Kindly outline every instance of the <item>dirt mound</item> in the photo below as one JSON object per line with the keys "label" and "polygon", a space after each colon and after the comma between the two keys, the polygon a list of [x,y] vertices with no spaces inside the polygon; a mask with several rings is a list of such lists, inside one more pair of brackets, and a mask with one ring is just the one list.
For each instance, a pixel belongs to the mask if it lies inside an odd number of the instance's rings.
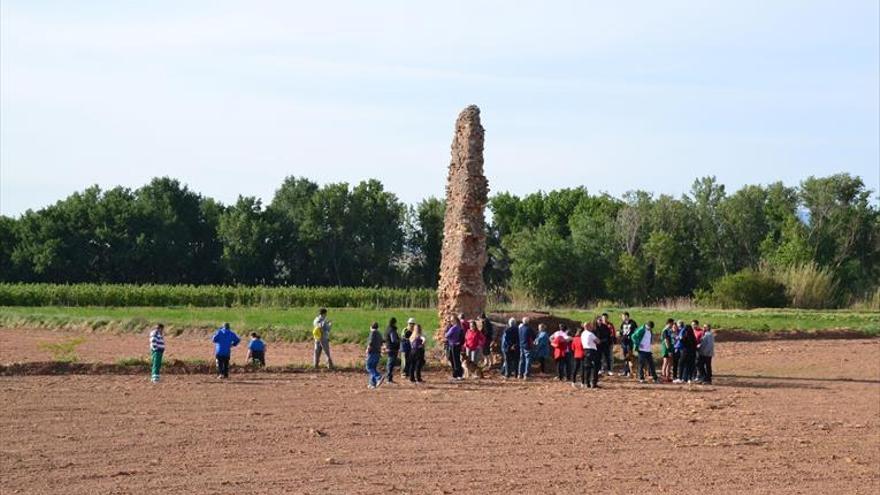
{"label": "dirt mound", "polygon": [[532,328],[536,330],[539,324],[543,324],[547,325],[548,330],[555,331],[560,324],[564,324],[569,329],[581,327],[582,322],[556,316],[546,312],[508,312],[492,313],[488,315],[490,319],[496,327],[506,328],[510,318],[515,318],[518,322],[522,322],[523,318],[529,317]]}

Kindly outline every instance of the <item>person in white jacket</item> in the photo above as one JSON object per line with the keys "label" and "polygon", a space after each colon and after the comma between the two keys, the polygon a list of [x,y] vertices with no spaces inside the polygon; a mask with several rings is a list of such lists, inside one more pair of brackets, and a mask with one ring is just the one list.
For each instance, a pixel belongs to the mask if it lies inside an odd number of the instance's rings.
{"label": "person in white jacket", "polygon": [[600,357],[598,348],[599,340],[594,332],[596,327],[596,321],[583,323],[583,331],[580,337],[581,338],[585,354],[584,363],[584,370],[582,374],[582,386],[589,388],[598,388],[598,375],[600,364]]}

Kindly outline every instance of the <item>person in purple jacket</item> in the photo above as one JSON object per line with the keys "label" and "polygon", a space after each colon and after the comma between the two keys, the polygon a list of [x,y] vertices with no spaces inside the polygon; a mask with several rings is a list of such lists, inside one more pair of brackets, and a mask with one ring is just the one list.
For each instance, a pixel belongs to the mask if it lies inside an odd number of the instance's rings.
{"label": "person in purple jacket", "polygon": [[461,362],[461,353],[464,337],[459,318],[456,316],[452,316],[450,322],[451,323],[444,336],[446,349],[447,358],[452,366],[452,379],[457,381],[463,379],[463,370]]}

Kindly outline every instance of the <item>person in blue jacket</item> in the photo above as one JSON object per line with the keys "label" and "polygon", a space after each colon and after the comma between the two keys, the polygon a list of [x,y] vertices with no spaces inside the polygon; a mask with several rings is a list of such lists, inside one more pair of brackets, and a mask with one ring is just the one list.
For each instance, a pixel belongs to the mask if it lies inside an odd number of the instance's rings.
{"label": "person in blue jacket", "polygon": [[506,379],[518,373],[518,360],[519,356],[518,335],[518,330],[516,318],[510,318],[508,324],[507,328],[502,335],[501,342],[501,350],[503,355],[502,376]]}
{"label": "person in blue jacket", "polygon": [[240,338],[230,328],[228,323],[224,323],[222,327],[217,330],[213,336],[212,340],[215,346],[215,354],[218,370],[218,379],[228,379],[229,375],[229,366],[231,354],[231,349],[240,343]]}
{"label": "person in blue jacket", "polygon": [[520,354],[518,364],[518,369],[517,378],[527,380],[530,374],[531,360],[531,352],[533,345],[534,333],[530,325],[530,317],[524,317],[518,329],[518,341]]}
{"label": "person in blue jacket", "polygon": [[533,359],[537,359],[539,363],[541,373],[546,373],[546,363],[550,356],[550,335],[545,324],[539,324],[538,329],[538,334],[534,342],[535,346]]}
{"label": "person in blue jacket", "polygon": [[259,334],[253,332],[250,334],[251,339],[248,345],[247,361],[257,367],[265,367],[266,363],[265,358],[265,353],[266,347],[265,343],[261,338]]}

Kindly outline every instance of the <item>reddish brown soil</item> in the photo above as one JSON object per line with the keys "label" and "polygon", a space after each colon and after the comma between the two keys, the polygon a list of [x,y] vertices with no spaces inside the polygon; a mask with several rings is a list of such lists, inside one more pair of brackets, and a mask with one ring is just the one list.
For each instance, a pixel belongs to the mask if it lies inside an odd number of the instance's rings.
{"label": "reddish brown soil", "polygon": [[[51,330],[35,328],[0,328],[0,364],[19,362],[52,361],[53,354],[44,348],[43,344],[68,341],[73,338],[81,337],[86,340],[76,348],[77,360],[87,363],[114,363],[125,358],[147,358],[149,354],[148,334],[124,334],[101,332],[86,332],[74,330]],[[166,336],[165,360],[198,360],[213,361],[213,346],[208,335],[187,333],[180,336]],[[311,364],[313,357],[313,343],[280,343],[268,342],[267,360],[269,365]],[[331,353],[335,363],[346,366],[364,361],[362,346],[351,344],[331,345]],[[245,364],[247,339],[243,339],[242,344],[233,350],[232,364]],[[322,355],[321,363],[326,365],[326,357]]]}
{"label": "reddish brown soil", "polygon": [[495,379],[450,384],[445,373],[431,372],[423,386],[387,385],[374,392],[366,389],[365,375],[352,373],[234,375],[225,383],[204,375],[168,375],[156,386],[144,376],[0,376],[4,420],[0,425],[0,481],[3,493],[377,493],[389,491],[408,493],[626,493],[879,493],[880,482],[880,340],[735,343],[719,345],[714,386],[642,385],[612,377],[597,391],[581,390],[543,378],[525,383]]}

